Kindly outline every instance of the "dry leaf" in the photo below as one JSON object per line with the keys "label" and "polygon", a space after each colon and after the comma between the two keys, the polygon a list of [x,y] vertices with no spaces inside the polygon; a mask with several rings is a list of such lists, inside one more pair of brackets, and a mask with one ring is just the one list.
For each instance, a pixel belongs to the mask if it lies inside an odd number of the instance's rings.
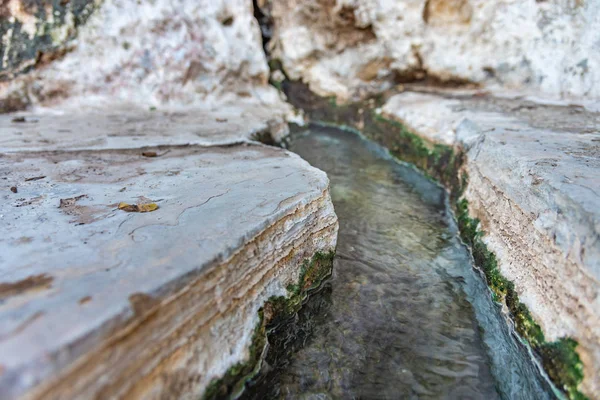
{"label": "dry leaf", "polygon": [[121,202],[118,206],[119,209],[128,212],[151,212],[156,210],[159,208],[157,204],[153,203],[148,203],[135,205],[131,205],[127,203],[123,202]]}
{"label": "dry leaf", "polygon": [[139,212],[151,212],[156,210],[159,208],[157,204],[153,203],[148,203],[144,204],[141,204],[137,206],[139,210]]}
{"label": "dry leaf", "polygon": [[131,205],[127,203],[123,202],[120,202],[118,206],[119,209],[124,211],[131,212],[138,212],[138,208],[137,205]]}

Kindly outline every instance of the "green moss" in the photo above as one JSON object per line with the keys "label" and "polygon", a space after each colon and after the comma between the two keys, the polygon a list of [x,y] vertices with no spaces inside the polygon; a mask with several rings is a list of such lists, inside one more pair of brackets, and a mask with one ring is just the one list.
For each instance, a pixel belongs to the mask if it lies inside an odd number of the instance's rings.
{"label": "green moss", "polygon": [[271,72],[277,70],[283,71],[283,68],[281,60],[277,58],[272,58],[274,59],[269,59],[268,64],[269,68]]}
{"label": "green moss", "polygon": [[479,220],[469,216],[467,199],[461,198],[468,182],[468,176],[461,168],[464,158],[462,152],[441,144],[434,144],[411,132],[399,122],[388,120],[374,110],[386,101],[383,95],[365,102],[342,105],[337,105],[334,99],[319,98],[296,83],[288,83],[286,95],[292,104],[304,110],[312,121],[351,127],[357,129],[368,138],[383,145],[398,159],[415,165],[429,177],[438,181],[448,189],[462,240],[470,247],[476,266],[482,270],[495,301],[505,303],[508,309],[516,331],[524,341],[528,343],[540,359],[548,375],[555,385],[571,399],[586,399],[578,389],[583,379],[582,364],[576,350],[577,342],[570,338],[563,338],[553,342],[546,342],[541,327],[536,323],[527,307],[520,301],[513,284],[500,273],[496,257],[482,240],[484,232],[480,230]]}
{"label": "green moss", "polygon": [[271,79],[269,79],[269,83],[279,91],[282,91],[282,82]]}
{"label": "green moss", "polygon": [[30,19],[35,22],[35,32],[28,31],[24,25],[21,18],[0,18],[0,36],[7,39],[6,45],[0,51],[3,61],[0,67],[0,80],[8,80],[19,74],[27,73],[35,67],[65,55],[69,42],[77,37],[79,27],[85,24],[98,7],[100,2],[95,0],[74,0],[68,1],[50,0],[23,0],[19,3],[22,12]]}
{"label": "green moss", "polygon": [[310,261],[305,260],[302,267],[299,281],[303,282],[303,286],[297,294],[301,294],[304,292],[309,292],[317,288],[324,279],[331,273],[333,262],[334,254],[333,252],[325,253],[318,252]]}
{"label": "green moss", "polygon": [[542,355],[544,368],[553,381],[561,383],[560,389],[566,392],[571,399],[582,400],[587,398],[577,390],[578,385],[583,379],[583,366],[576,352],[577,342],[569,338],[565,338],[551,343],[542,344],[539,350]]}
{"label": "green moss", "polygon": [[255,375],[266,344],[268,325],[289,317],[297,312],[310,292],[318,288],[323,280],[330,275],[333,267],[334,252],[324,253],[318,252],[309,260],[304,260],[299,276],[298,283],[288,287],[288,297],[278,296],[271,297],[259,311],[259,321],[254,331],[248,360],[242,363],[238,363],[229,368],[223,377],[213,380],[206,389],[203,398],[208,399],[233,398],[243,390],[246,382]]}
{"label": "green moss", "polygon": [[[462,240],[471,248],[475,264],[482,269],[496,301],[505,303],[510,312],[516,332],[528,343],[540,358],[546,372],[555,385],[572,399],[582,400],[586,398],[578,389],[580,384],[583,380],[583,369],[581,361],[576,351],[577,342],[569,338],[563,338],[553,342],[546,342],[542,329],[535,321],[527,307],[520,301],[512,282],[503,277],[499,271],[495,255],[490,251],[482,240],[483,232],[478,229],[479,221],[468,216],[468,204],[465,198],[456,202],[455,210]],[[463,177],[463,182],[467,181]]]}
{"label": "green moss", "polygon": [[514,288],[514,284],[502,276],[498,268],[497,261],[495,255],[490,251],[482,240],[483,232],[478,230],[479,222],[477,219],[470,218],[468,214],[468,203],[466,199],[462,199],[456,202],[455,211],[462,240],[471,248],[475,264],[484,272],[488,285],[492,291],[495,300],[499,302],[504,301],[511,313],[515,326],[515,330],[535,348],[545,341],[543,333],[538,324],[534,321],[525,305],[520,302],[517,294]]}
{"label": "green moss", "polygon": [[266,326],[263,309],[259,309],[259,321],[254,331],[250,351],[249,360],[243,363],[238,363],[229,368],[223,377],[211,382],[205,391],[203,399],[216,399],[225,398],[243,391],[244,383],[254,375],[256,367],[262,355],[266,340],[265,330]]}
{"label": "green moss", "polygon": [[269,84],[276,88],[279,91],[283,92],[284,90],[283,85],[284,81],[276,80],[272,78],[275,71],[280,71],[287,80],[282,63],[280,59],[274,58],[276,59],[269,59],[268,62],[269,69],[270,71]]}

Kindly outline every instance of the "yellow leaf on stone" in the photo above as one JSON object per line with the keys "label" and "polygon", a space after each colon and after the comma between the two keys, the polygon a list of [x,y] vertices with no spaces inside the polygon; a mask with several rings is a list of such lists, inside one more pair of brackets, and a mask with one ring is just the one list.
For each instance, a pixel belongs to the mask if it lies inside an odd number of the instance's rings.
{"label": "yellow leaf on stone", "polygon": [[139,212],[151,212],[156,210],[159,208],[157,204],[153,203],[149,203],[145,204],[141,204],[137,206],[139,210]]}
{"label": "yellow leaf on stone", "polygon": [[119,202],[118,208],[124,211],[129,212],[151,212],[156,210],[159,208],[157,204],[153,203],[148,203],[135,205],[131,205],[127,203],[123,202]]}
{"label": "yellow leaf on stone", "polygon": [[118,206],[119,209],[128,212],[137,212],[139,211],[137,206],[135,205],[131,205],[127,203],[124,202],[120,202]]}

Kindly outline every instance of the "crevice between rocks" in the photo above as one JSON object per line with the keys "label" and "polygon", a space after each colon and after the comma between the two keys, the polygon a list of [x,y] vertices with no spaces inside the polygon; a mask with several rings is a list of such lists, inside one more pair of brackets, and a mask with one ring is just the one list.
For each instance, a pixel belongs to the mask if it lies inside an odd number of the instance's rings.
{"label": "crevice between rocks", "polygon": [[305,259],[301,267],[298,283],[287,287],[288,296],[277,296],[269,298],[259,310],[259,320],[253,334],[252,341],[249,352],[249,359],[230,367],[223,377],[212,381],[203,396],[203,400],[210,400],[222,398],[235,398],[244,391],[246,382],[256,375],[260,370],[261,362],[268,348],[268,342],[269,332],[273,327],[286,320],[298,312],[310,294],[320,289],[321,285],[331,274],[333,267],[334,252],[325,253],[317,252],[310,260]]}
{"label": "crevice between rocks", "polygon": [[[281,82],[269,82],[285,94],[290,104],[305,113],[311,121],[326,123],[358,130],[364,135],[388,148],[395,157],[415,165],[431,179],[438,181],[448,190],[453,211],[459,227],[461,238],[469,247],[477,267],[482,270],[493,297],[497,301],[506,304],[515,330],[541,360],[545,372],[556,386],[571,399],[586,399],[578,389],[583,379],[583,368],[576,350],[577,342],[571,338],[562,338],[554,342],[546,342],[541,328],[534,320],[526,306],[520,302],[513,283],[502,276],[498,268],[495,254],[488,250],[482,239],[484,234],[479,227],[479,221],[470,217],[468,211],[468,202],[462,196],[467,184],[468,177],[462,168],[465,156],[462,150],[430,142],[407,130],[404,126],[375,113],[375,108],[383,105],[386,97],[385,93],[370,98],[362,102],[338,106],[335,98],[322,98],[312,93],[306,84],[290,81],[281,63],[277,60],[271,60],[268,46],[273,30],[273,20],[264,14],[256,0],[254,0],[255,16],[263,33],[263,46],[271,71],[281,71],[284,78]],[[412,51],[417,61],[417,67],[406,71],[394,71],[393,81],[396,85],[417,83],[422,86],[445,88],[480,88],[479,84],[457,77],[441,77],[429,72],[418,47],[413,47]],[[427,0],[423,12],[423,18],[427,23],[429,4]]]}
{"label": "crevice between rocks", "polygon": [[558,389],[570,399],[584,399],[588,398],[578,389],[583,379],[583,367],[576,349],[578,344],[573,338],[565,337],[553,342],[547,342],[540,326],[536,323],[527,307],[520,301],[513,284],[500,273],[495,254],[489,250],[483,240],[485,233],[481,230],[479,221],[468,214],[468,203],[463,194],[468,182],[468,176],[462,167],[465,161],[465,156],[462,149],[430,142],[409,130],[398,122],[390,120],[374,111],[385,102],[385,94],[357,103],[338,105],[333,98],[322,98],[314,94],[303,83],[286,81],[283,86],[288,100],[293,106],[303,110],[310,121],[357,130],[368,138],[388,148],[391,154],[400,160],[413,164],[429,178],[442,184],[448,191],[452,207],[463,242],[470,248],[475,264],[483,273],[494,300],[505,305],[509,312],[515,331],[530,347],[543,366],[544,371]]}

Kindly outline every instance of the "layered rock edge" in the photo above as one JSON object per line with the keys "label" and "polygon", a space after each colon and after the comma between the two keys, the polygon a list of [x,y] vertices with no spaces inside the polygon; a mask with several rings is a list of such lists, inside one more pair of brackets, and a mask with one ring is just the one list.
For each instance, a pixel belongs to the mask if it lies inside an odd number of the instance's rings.
{"label": "layered rock edge", "polygon": [[[2,239],[2,302],[0,308],[3,324],[0,339],[0,389],[6,398],[42,399],[63,398],[196,398],[234,366],[249,360],[256,326],[261,324],[260,311],[268,299],[294,296],[287,290],[298,284],[307,261],[335,250],[338,224],[329,195],[327,176],[294,154],[249,140],[258,132],[250,125],[226,142],[197,139],[205,145],[187,143],[184,136],[147,139],[143,148],[126,141],[121,149],[83,141],[71,151],[64,149],[30,151],[7,145],[0,159],[0,170],[17,192],[3,195],[2,214],[8,228]],[[141,205],[152,201],[159,209],[145,213],[127,212],[117,203],[122,200]]]}

